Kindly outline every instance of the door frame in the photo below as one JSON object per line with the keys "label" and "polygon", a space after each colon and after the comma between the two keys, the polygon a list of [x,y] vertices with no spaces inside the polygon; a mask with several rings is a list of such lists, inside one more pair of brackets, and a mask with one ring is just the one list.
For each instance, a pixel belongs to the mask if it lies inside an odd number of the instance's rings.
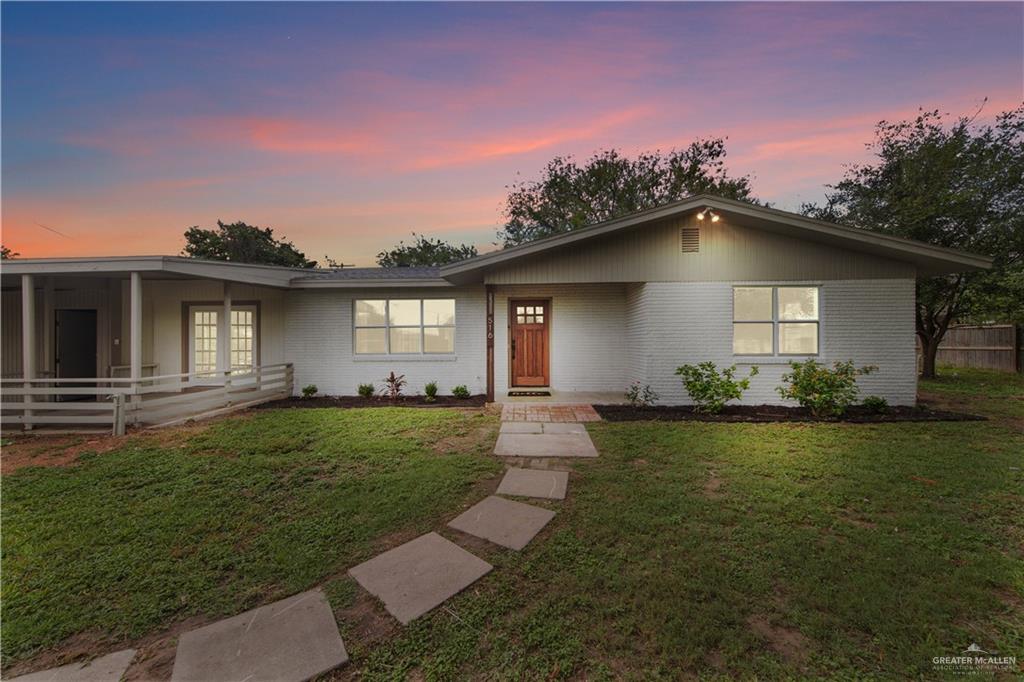
{"label": "door frame", "polygon": [[[508,302],[507,317],[508,321],[507,331],[508,388],[550,388],[551,378],[551,338],[553,301],[552,297],[509,297]],[[545,377],[546,383],[542,386],[521,386],[516,383],[516,374],[514,370],[514,360],[512,354],[512,349],[514,338],[515,315],[514,310],[516,304],[542,304],[545,308],[545,328],[546,342],[545,347],[547,355],[545,365],[547,371]]]}

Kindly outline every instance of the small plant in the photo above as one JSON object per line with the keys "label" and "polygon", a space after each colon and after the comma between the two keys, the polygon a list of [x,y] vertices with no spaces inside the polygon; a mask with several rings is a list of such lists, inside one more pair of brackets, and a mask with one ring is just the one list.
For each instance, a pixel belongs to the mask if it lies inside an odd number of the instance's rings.
{"label": "small plant", "polygon": [[375,393],[375,388],[374,384],[370,383],[363,383],[358,385],[357,391],[359,396],[367,399],[372,398]]}
{"label": "small plant", "polygon": [[318,387],[314,384],[309,384],[301,389],[301,392],[304,399],[309,399],[316,395],[318,391]]}
{"label": "small plant", "polygon": [[715,363],[709,361],[694,365],[685,365],[678,368],[675,373],[681,376],[684,386],[695,406],[695,411],[714,414],[720,412],[728,401],[741,398],[743,392],[749,388],[749,380],[758,374],[759,370],[757,366],[752,366],[748,376],[740,380],[735,380],[736,364],[719,371]]}
{"label": "small plant", "polygon": [[424,389],[425,397],[425,402],[432,403],[436,401],[436,397],[438,392],[438,386],[436,381],[431,381],[426,384]]}
{"label": "small plant", "polygon": [[876,414],[886,414],[889,410],[889,406],[885,398],[878,396],[871,395],[866,397],[862,402],[862,406],[870,412]]}
{"label": "small plant", "polygon": [[402,388],[407,384],[404,375],[396,375],[393,371],[384,379],[386,388],[385,389],[387,396],[390,400],[394,400],[398,398],[402,395]]}
{"label": "small plant", "polygon": [[659,396],[648,384],[642,384],[638,381],[634,381],[626,391],[625,396],[630,405],[634,407],[648,407],[654,404],[658,400]]}
{"label": "small plant", "polygon": [[458,385],[452,388],[452,395],[456,398],[464,400],[470,398],[470,392],[466,385]]}
{"label": "small plant", "polygon": [[835,417],[842,416],[848,407],[855,402],[859,391],[856,383],[858,376],[873,373],[877,368],[873,366],[857,368],[852,361],[834,363],[831,369],[810,359],[803,362],[790,361],[791,371],[783,375],[781,379],[789,385],[776,387],[782,398],[795,400],[817,417],[831,416]]}

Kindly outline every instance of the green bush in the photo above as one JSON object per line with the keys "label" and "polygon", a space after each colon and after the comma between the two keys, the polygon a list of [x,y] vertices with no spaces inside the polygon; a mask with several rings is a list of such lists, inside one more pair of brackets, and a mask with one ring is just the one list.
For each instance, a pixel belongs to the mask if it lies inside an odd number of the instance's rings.
{"label": "green bush", "polygon": [[318,391],[318,387],[314,384],[311,384],[304,387],[301,391],[303,398],[311,398],[316,395]]}
{"label": "green bush", "polygon": [[740,380],[735,380],[736,364],[719,371],[715,363],[709,361],[694,365],[684,365],[677,368],[675,374],[681,376],[684,386],[695,406],[695,411],[707,413],[719,413],[729,400],[739,399],[744,391],[749,388],[749,380],[758,374],[759,370],[757,366],[752,366],[748,376]]}
{"label": "green bush", "polygon": [[436,381],[431,381],[426,384],[424,389],[425,397],[425,402],[435,402],[438,391],[438,386]]}
{"label": "green bush", "polygon": [[452,388],[452,394],[455,398],[462,399],[468,399],[470,396],[470,392],[466,385],[458,385]]}
{"label": "green bush", "polygon": [[867,396],[862,402],[862,406],[872,413],[879,414],[883,414],[889,412],[889,406],[885,398],[873,395],[871,396]]}
{"label": "green bush", "polygon": [[658,400],[659,396],[648,384],[642,384],[638,381],[634,381],[625,393],[625,397],[631,406],[636,407],[648,407],[654,404]]}
{"label": "green bush", "polygon": [[871,366],[857,368],[852,361],[836,362],[831,369],[810,359],[803,362],[790,361],[791,371],[783,375],[781,379],[789,385],[777,387],[777,391],[783,398],[795,400],[802,406],[809,409],[815,417],[842,416],[848,407],[856,401],[859,390],[856,384],[858,376],[874,372],[878,368]]}
{"label": "green bush", "polygon": [[374,384],[370,383],[363,383],[359,385],[357,391],[359,396],[366,398],[371,398],[375,393],[375,388]]}

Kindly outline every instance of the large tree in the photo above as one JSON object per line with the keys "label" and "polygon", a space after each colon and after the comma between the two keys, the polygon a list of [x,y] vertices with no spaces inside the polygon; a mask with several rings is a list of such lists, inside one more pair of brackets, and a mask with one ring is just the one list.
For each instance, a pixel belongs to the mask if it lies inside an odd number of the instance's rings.
{"label": "large tree", "polygon": [[566,232],[626,214],[651,208],[695,194],[707,193],[729,198],[757,202],[752,198],[749,176],[731,177],[725,167],[725,141],[721,139],[699,139],[684,149],[661,152],[644,153],[632,159],[613,149],[600,151],[580,166],[570,157],[557,157],[546,165],[539,180],[510,185],[505,210],[506,223],[498,238],[507,247]]}
{"label": "large tree", "polygon": [[377,262],[381,267],[426,266],[439,266],[473,257],[478,255],[476,246],[464,244],[455,245],[439,239],[431,239],[413,232],[413,243],[407,245],[403,240],[393,249],[378,253]]}
{"label": "large tree", "polygon": [[0,245],[0,260],[7,260],[17,258],[20,254],[14,251],[6,246]]}
{"label": "large tree", "polygon": [[272,228],[260,228],[241,222],[227,224],[218,220],[216,229],[204,229],[194,225],[184,233],[186,244],[182,254],[192,258],[305,268],[316,268],[317,262],[306,258],[305,254],[297,249],[292,242],[274,238]]}
{"label": "large tree", "polygon": [[850,167],[841,181],[831,186],[824,206],[806,205],[803,210],[807,214],[864,229],[994,257],[993,270],[917,279],[916,331],[922,347],[924,378],[934,377],[936,351],[950,324],[973,313],[1002,317],[1021,306],[1013,291],[1020,292],[1021,263],[1024,258],[1024,107],[999,114],[991,125],[978,123],[975,118],[962,117],[949,121],[937,111],[921,112],[914,120],[878,123],[875,140],[868,146],[875,153],[875,161]]}

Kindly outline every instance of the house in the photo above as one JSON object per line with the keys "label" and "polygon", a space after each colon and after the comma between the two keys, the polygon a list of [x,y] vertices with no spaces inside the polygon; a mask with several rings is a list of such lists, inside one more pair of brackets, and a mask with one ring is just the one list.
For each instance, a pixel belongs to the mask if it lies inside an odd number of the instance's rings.
{"label": "house", "polygon": [[616,399],[633,380],[653,386],[665,404],[688,401],[674,368],[703,361],[761,367],[743,402],[779,403],[776,388],[789,360],[811,358],[827,363],[850,359],[879,369],[861,380],[862,390],[900,406],[915,402],[915,277],[988,268],[989,258],[818,221],[792,213],[704,195],[438,268],[358,268],[316,271],[156,256],[13,260],[3,263],[2,359],[5,393],[31,401],[36,423],[56,424],[72,378],[98,404],[120,392],[131,422],[148,423],[179,416],[185,403],[192,411],[256,401],[316,384],[322,394],[352,395],[364,381],[378,384],[391,371],[406,375],[412,392],[437,379],[443,394],[459,383],[498,402],[516,390],[550,390],[553,400]]}

